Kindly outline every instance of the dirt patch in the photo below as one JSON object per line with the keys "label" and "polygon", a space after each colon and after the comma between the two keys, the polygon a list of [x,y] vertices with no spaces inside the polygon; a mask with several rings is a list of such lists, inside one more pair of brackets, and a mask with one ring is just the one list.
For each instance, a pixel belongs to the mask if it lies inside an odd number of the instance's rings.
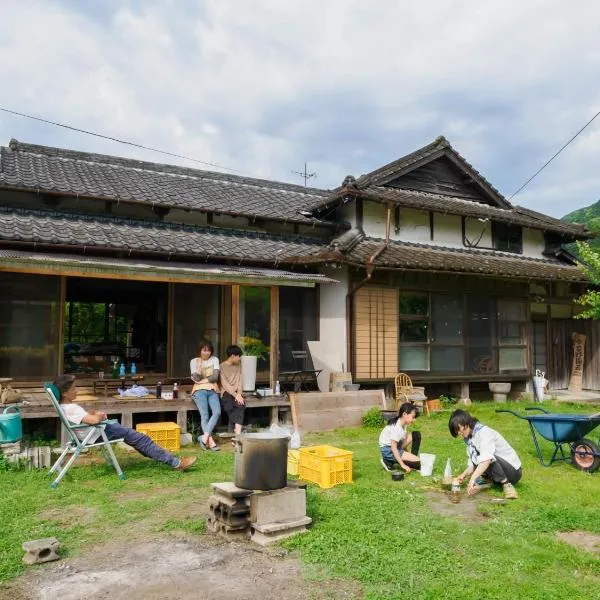
{"label": "dirt patch", "polygon": [[479,510],[476,498],[469,498],[463,495],[459,504],[452,503],[448,493],[441,491],[426,491],[424,495],[428,504],[432,510],[441,515],[447,517],[452,517],[474,523],[481,523],[486,521],[486,516]]}
{"label": "dirt patch", "polygon": [[32,570],[10,584],[0,588],[0,598],[15,600],[82,600],[129,600],[134,597],[149,600],[195,600],[200,597],[215,600],[228,600],[232,598],[254,600],[275,598],[285,600],[360,598],[362,594],[357,583],[349,581],[306,581],[302,576],[299,562],[281,549],[260,549],[250,543],[227,542],[215,536],[205,536],[191,539],[170,536],[127,543],[110,543],[97,548],[84,556],[49,564]]}
{"label": "dirt patch", "polygon": [[581,549],[594,553],[600,554],[600,535],[582,531],[575,531],[571,532],[560,532],[556,534],[556,537],[562,541]]}
{"label": "dirt patch", "polygon": [[75,524],[80,525],[88,525],[95,521],[97,514],[96,509],[92,507],[85,507],[69,506],[68,509],[60,508],[53,508],[42,511],[39,515],[40,519],[47,521],[52,521],[62,526],[71,526]]}

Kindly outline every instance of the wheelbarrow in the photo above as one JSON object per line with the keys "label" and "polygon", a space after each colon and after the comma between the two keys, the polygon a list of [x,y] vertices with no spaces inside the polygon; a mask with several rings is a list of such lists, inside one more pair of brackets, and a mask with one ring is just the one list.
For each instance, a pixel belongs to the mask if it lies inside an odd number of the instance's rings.
{"label": "wheelbarrow", "polygon": [[[530,414],[522,415],[507,409],[497,409],[498,413],[509,413],[521,419],[528,421],[540,464],[547,467],[556,461],[570,461],[577,469],[592,473],[600,467],[600,445],[585,437],[600,424],[600,413],[588,415],[561,413],[552,413],[540,407],[527,407],[525,411],[538,411],[542,414]],[[545,463],[540,446],[537,434],[554,444],[554,451],[549,461]],[[565,453],[564,444],[569,445],[569,454]]]}

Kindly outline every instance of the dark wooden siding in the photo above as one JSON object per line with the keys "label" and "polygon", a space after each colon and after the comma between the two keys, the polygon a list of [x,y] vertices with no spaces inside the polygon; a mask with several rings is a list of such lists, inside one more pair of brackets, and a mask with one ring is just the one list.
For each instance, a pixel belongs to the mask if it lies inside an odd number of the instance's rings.
{"label": "dark wooden siding", "polygon": [[454,165],[446,158],[442,157],[410,172],[386,184],[389,187],[421,191],[467,199],[477,202],[490,205],[494,203]]}

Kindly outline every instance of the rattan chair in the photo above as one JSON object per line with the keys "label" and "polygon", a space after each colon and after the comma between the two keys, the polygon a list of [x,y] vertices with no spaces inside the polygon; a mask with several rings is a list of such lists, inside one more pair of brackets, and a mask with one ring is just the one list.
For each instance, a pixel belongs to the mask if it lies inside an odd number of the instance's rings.
{"label": "rattan chair", "polygon": [[398,410],[400,406],[403,402],[411,402],[422,409],[427,415],[429,411],[428,411],[426,399],[424,392],[424,388],[415,388],[410,377],[404,373],[399,373],[394,377],[395,401],[395,410]]}

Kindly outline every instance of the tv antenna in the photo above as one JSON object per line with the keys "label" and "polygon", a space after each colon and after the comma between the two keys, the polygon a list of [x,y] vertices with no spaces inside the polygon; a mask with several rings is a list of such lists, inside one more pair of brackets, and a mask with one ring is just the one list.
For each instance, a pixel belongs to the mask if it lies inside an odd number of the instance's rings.
{"label": "tv antenna", "polygon": [[292,171],[292,173],[296,174],[303,178],[305,183],[305,187],[307,187],[307,181],[312,178],[316,178],[318,173],[314,172],[310,172],[310,174],[307,170],[307,164],[305,161],[304,166],[304,171],[302,172],[296,171]]}

